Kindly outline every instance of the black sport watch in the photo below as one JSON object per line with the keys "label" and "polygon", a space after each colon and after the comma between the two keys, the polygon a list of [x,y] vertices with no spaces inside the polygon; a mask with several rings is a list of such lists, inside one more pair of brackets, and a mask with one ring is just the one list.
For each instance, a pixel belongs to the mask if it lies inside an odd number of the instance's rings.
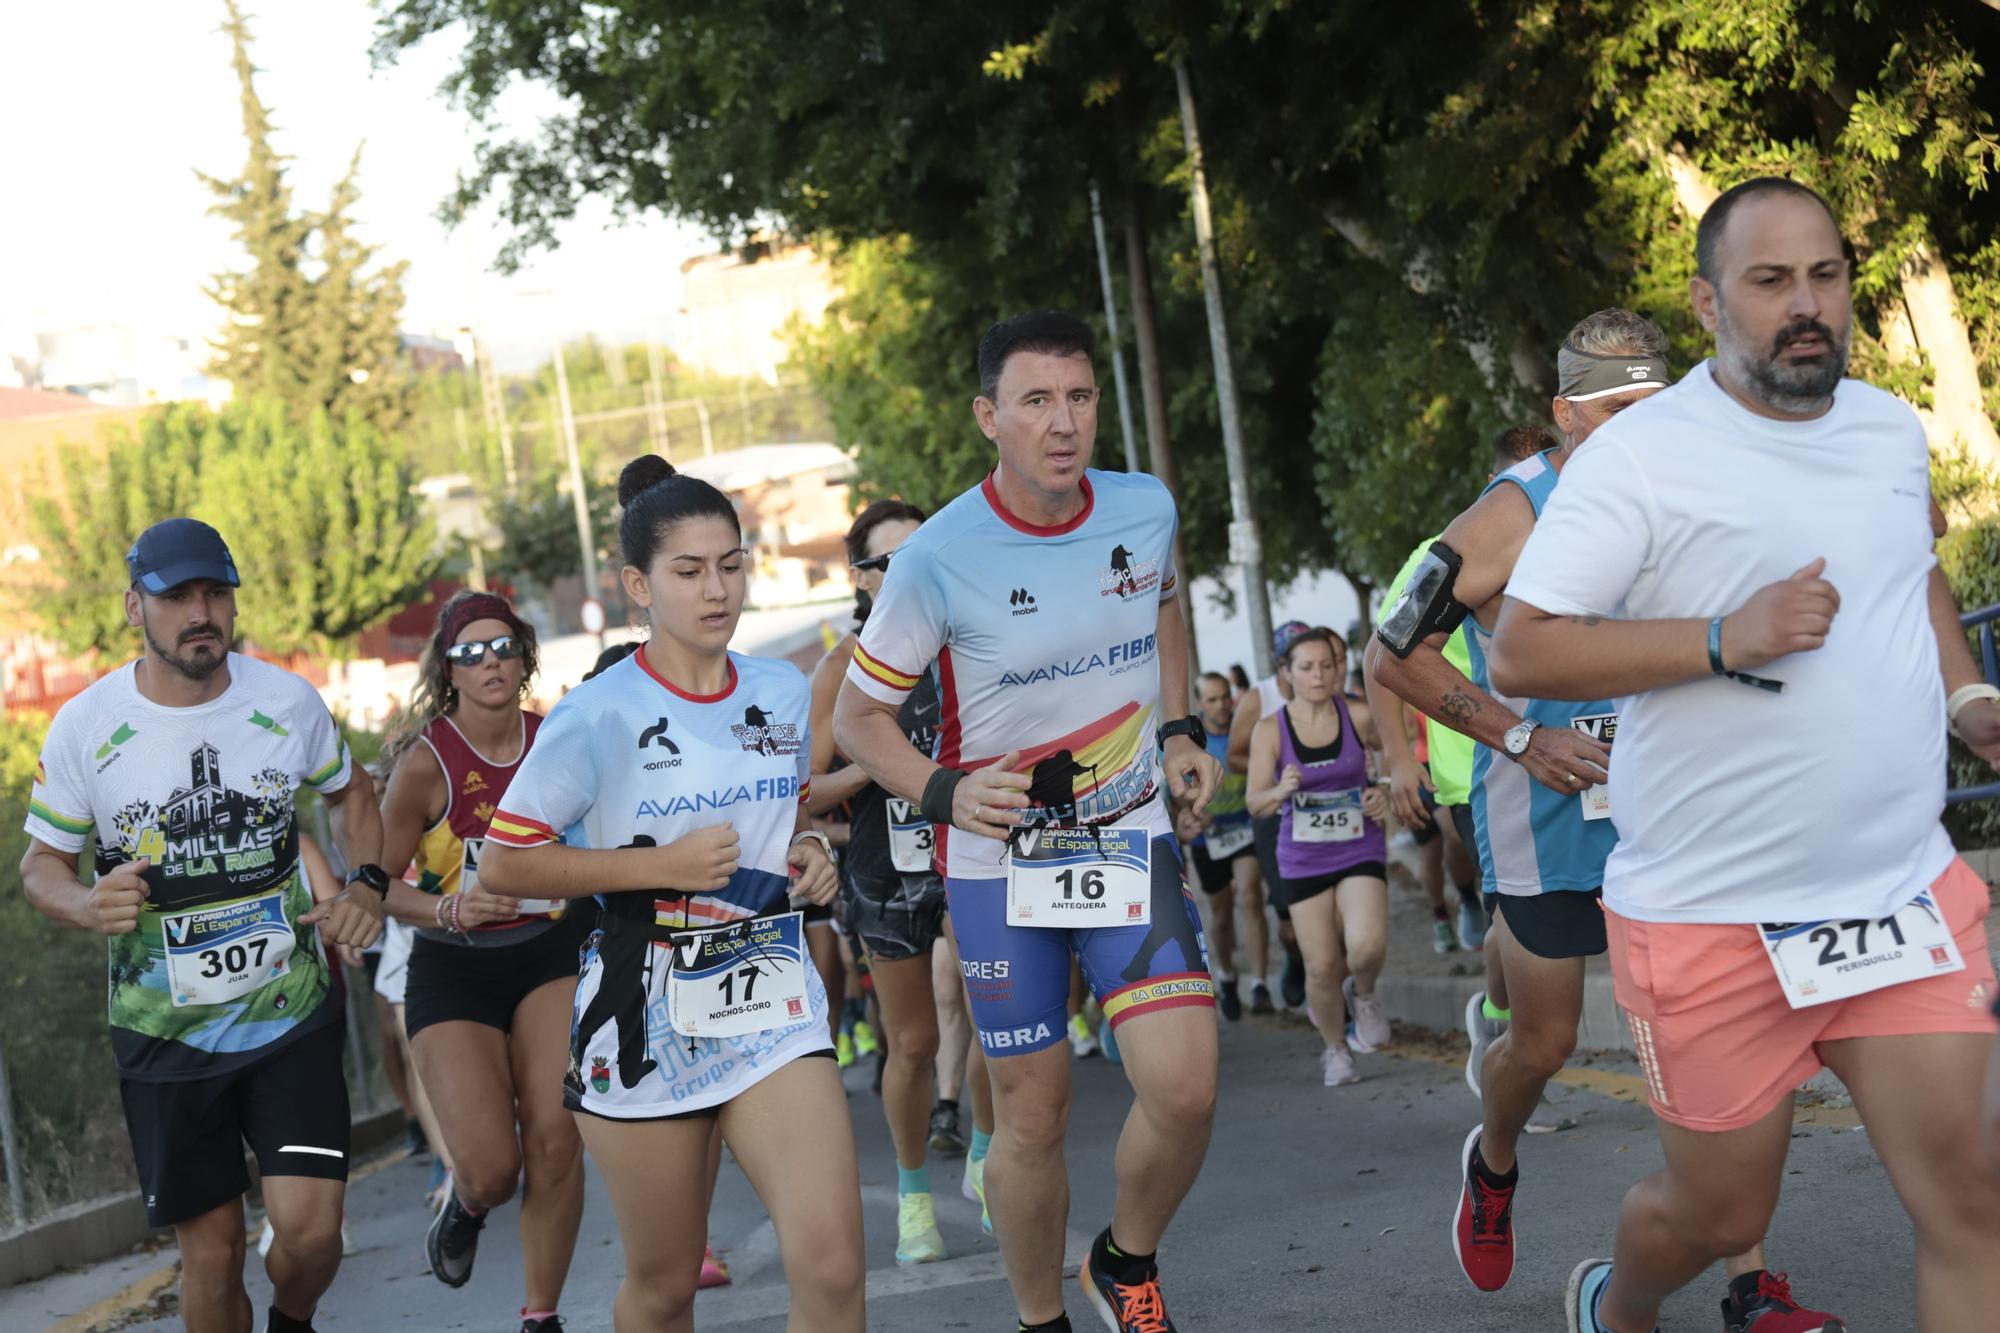
{"label": "black sport watch", "polygon": [[370,863],[357,866],[351,870],[345,882],[350,886],[359,883],[373,890],[385,900],[388,892],[390,880],[386,873],[380,866]]}
{"label": "black sport watch", "polygon": [[1159,747],[1163,750],[1168,740],[1175,736],[1185,736],[1199,745],[1204,744],[1206,728],[1198,716],[1190,715],[1181,719],[1163,724],[1158,728],[1157,739]]}

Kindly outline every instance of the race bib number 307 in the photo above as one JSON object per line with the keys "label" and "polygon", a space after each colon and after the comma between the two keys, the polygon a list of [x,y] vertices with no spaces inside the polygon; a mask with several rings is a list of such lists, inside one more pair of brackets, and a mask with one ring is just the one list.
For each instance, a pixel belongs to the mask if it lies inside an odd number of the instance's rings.
{"label": "race bib number 307", "polygon": [[932,870],[935,831],[931,823],[923,818],[915,803],[890,796],[885,803],[890,842],[891,864],[896,871],[903,873],[923,873]]}
{"label": "race bib number 307", "polygon": [[288,973],[296,936],[283,908],[288,885],[252,898],[166,915],[161,922],[170,992],[175,1007],[221,1004],[238,1000]]}
{"label": "race bib number 307", "polygon": [[1761,925],[1759,931],[1790,1006],[1806,1008],[1933,976],[1963,970],[1963,960],[1938,902],[1928,889],[1890,917],[1883,919]]}
{"label": "race bib number 307", "polygon": [[1150,924],[1151,895],[1150,834],[1143,827],[1037,828],[1023,832],[1007,859],[1007,922],[1018,927],[1055,928]]}
{"label": "race bib number 307", "polygon": [[812,1015],[805,972],[807,962],[801,913],[751,919],[719,928],[674,935],[670,947],[671,963],[666,987],[671,1028],[681,1036],[704,1038],[738,1037],[796,1025]]}

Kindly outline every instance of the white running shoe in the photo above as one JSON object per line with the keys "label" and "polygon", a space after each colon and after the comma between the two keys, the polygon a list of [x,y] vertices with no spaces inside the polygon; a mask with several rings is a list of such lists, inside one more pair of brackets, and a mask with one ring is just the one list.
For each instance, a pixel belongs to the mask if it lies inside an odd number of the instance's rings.
{"label": "white running shoe", "polygon": [[1352,1056],[1348,1050],[1339,1045],[1325,1047],[1322,1053],[1322,1066],[1324,1087],[1335,1087],[1357,1082],[1361,1079]]}
{"label": "white running shoe", "polygon": [[1349,1044],[1362,1053],[1384,1049],[1393,1044],[1390,1026],[1376,994],[1356,994],[1350,997],[1354,1033]]}

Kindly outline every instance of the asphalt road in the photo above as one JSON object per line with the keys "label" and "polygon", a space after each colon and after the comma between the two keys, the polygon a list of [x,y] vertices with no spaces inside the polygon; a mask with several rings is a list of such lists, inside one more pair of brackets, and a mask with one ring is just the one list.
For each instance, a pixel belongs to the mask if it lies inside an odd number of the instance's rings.
{"label": "asphalt road", "polygon": [[[1477,1294],[1457,1271],[1448,1239],[1460,1142],[1477,1113],[1449,1043],[1406,1040],[1404,1054],[1360,1057],[1366,1081],[1337,1091],[1319,1087],[1315,1040],[1300,1020],[1279,1016],[1226,1027],[1218,1131],[1202,1177],[1162,1249],[1163,1282],[1176,1323],[1186,1333],[1258,1333],[1297,1329],[1552,1330],[1561,1327],[1563,1282],[1577,1259],[1607,1251],[1619,1199],[1626,1186],[1660,1161],[1649,1113],[1624,1099],[1638,1085],[1629,1067],[1601,1058],[1551,1095],[1575,1129],[1526,1141],[1516,1213],[1521,1255],[1512,1285],[1494,1296]],[[1771,1251],[1801,1295],[1846,1316],[1855,1330],[1911,1329],[1911,1230],[1851,1112],[1823,1109],[1801,1117]],[[352,1254],[316,1320],[320,1330],[517,1330],[519,1250],[510,1207],[486,1231],[473,1283],[453,1292],[425,1275],[420,1245],[427,1218],[418,1200],[428,1163],[398,1159],[359,1179],[351,1193]],[[859,1066],[847,1074],[862,1157],[872,1330],[1012,1330],[1014,1314],[993,1242],[979,1234],[976,1206],[959,1197],[961,1162],[933,1166],[941,1225],[953,1258],[910,1270],[894,1265],[894,1162],[878,1107]],[[787,1296],[768,1221],[740,1172],[725,1163],[710,1232],[733,1266],[736,1284],[698,1297],[699,1328],[780,1333]],[[1073,1189],[1071,1260],[1110,1214],[1113,1144],[1130,1098],[1120,1070],[1099,1058],[1080,1065],[1068,1157]],[[39,1329],[116,1295],[173,1260],[171,1249],[0,1293],[0,1328]],[[593,1173],[579,1248],[563,1307],[573,1333],[606,1329],[622,1261],[608,1200]],[[1668,1307],[1666,1330],[1717,1330],[1718,1269]],[[158,1300],[145,1312],[94,1325],[173,1333],[181,1325]],[[1079,1331],[1097,1327],[1073,1282],[1068,1305]]]}

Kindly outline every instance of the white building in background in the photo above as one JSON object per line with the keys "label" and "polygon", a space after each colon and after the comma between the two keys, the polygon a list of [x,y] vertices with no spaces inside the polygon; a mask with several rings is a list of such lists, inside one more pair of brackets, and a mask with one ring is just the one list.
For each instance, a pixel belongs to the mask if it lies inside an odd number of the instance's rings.
{"label": "white building in background", "polygon": [[692,258],[682,265],[684,303],[668,343],[676,358],[692,368],[720,375],[759,378],[774,385],[788,350],[782,336],[787,323],[794,315],[807,324],[817,323],[838,293],[829,267],[808,246],[758,242],[740,249]]}
{"label": "white building in background", "polygon": [[37,376],[41,388],[78,393],[104,406],[137,406],[158,402],[201,400],[218,407],[229,398],[229,383],[209,376],[206,368],[214,352],[205,339],[142,329],[118,321],[39,332],[36,336]]}

